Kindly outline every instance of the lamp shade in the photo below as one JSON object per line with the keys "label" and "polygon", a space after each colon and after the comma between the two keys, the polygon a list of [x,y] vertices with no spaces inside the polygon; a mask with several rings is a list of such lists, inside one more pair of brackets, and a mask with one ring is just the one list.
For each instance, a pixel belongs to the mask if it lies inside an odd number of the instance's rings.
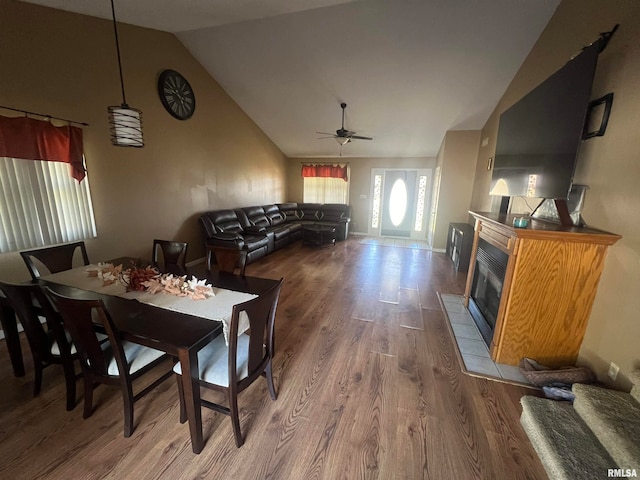
{"label": "lamp shade", "polygon": [[336,142],[340,145],[344,145],[350,141],[350,138],[346,137],[342,137],[336,136],[335,138]]}
{"label": "lamp shade", "polygon": [[142,133],[142,111],[129,107],[126,103],[119,106],[109,106],[108,108],[111,139],[112,144],[116,146],[137,147],[139,148],[144,146],[144,141]]}

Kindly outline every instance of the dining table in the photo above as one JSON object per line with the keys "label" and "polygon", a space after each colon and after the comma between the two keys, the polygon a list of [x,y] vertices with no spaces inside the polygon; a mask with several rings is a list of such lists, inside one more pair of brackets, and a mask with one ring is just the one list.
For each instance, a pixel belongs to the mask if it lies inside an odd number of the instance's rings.
{"label": "dining table", "polygon": [[[223,323],[200,316],[160,307],[129,298],[101,293],[84,288],[76,282],[72,286],[59,281],[60,275],[55,274],[41,277],[38,282],[59,294],[80,299],[101,299],[112,317],[123,339],[166,352],[181,362],[183,372],[181,379],[184,391],[186,410],[193,452],[197,454],[202,451],[204,444],[200,403],[200,390],[198,360],[198,351],[223,332]],[[170,273],[193,276],[218,289],[255,295],[259,295],[277,284],[278,280],[240,275],[214,270],[209,271],[201,264],[179,271]],[[6,339],[16,377],[24,372],[20,351],[19,338],[13,334],[16,320],[6,307],[2,309],[2,326],[8,328],[11,333]],[[108,262],[114,265],[127,265],[133,262],[141,263],[128,257],[122,257]],[[231,307],[229,307],[229,319],[231,314]],[[196,303],[202,300],[191,300]]]}

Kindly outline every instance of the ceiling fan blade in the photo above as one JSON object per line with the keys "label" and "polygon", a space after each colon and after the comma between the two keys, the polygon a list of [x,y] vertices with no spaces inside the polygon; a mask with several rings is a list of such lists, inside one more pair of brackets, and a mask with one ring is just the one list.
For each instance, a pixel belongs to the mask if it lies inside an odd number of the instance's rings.
{"label": "ceiling fan blade", "polygon": [[368,140],[373,140],[373,138],[371,137],[359,136],[355,135],[351,135],[349,138],[353,139]]}
{"label": "ceiling fan blade", "polygon": [[341,149],[341,156],[342,154],[342,146],[352,141],[352,139],[367,140],[373,140],[373,137],[368,137],[356,135],[355,131],[348,130],[344,128],[345,113],[346,103],[342,103],[340,104],[342,111],[342,121],[340,129],[336,130],[335,134],[326,132],[321,132],[317,131],[316,133],[322,135],[326,135],[326,137],[318,137],[318,139],[335,138],[340,145]]}

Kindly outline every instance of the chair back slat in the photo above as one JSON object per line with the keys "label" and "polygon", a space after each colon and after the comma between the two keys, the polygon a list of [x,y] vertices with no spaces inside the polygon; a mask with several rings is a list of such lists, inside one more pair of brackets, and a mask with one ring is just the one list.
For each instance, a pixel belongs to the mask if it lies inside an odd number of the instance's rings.
{"label": "chair back slat", "polygon": [[249,378],[262,372],[267,361],[273,356],[274,342],[274,328],[277,305],[284,278],[266,292],[251,300],[234,306],[232,314],[229,337],[229,372],[230,384],[237,382],[237,370],[236,365],[238,337],[238,327],[241,313],[245,312],[248,316],[250,327],[248,359],[248,374]]}
{"label": "chair back slat", "polygon": [[[186,242],[180,242],[154,239],[152,257],[152,262],[153,266],[157,267],[166,272],[174,273],[173,272],[179,273],[186,270],[186,260],[188,245]],[[162,251],[162,265],[160,265],[159,256],[159,251]]]}
{"label": "chair back slat", "polygon": [[83,265],[89,265],[89,260],[84,242],[81,241],[68,244],[55,246],[20,252],[20,253],[33,279],[35,280],[43,275],[72,269],[75,252],[79,250],[81,253]]}
{"label": "chair back slat", "polygon": [[114,326],[112,321],[105,309],[102,300],[78,300],[60,295],[47,288],[47,292],[52,303],[61,316],[64,324],[71,336],[79,355],[82,368],[87,370],[98,376],[108,376],[106,359],[99,340],[96,335],[96,324],[102,325],[106,331],[113,349],[114,341],[119,344],[118,337],[114,333]]}
{"label": "chair back slat", "polygon": [[40,320],[34,305],[34,292],[40,291],[39,285],[33,284],[13,284],[0,282],[0,288],[17,316],[24,329],[30,347],[33,353],[37,353],[45,362],[53,340],[48,334]]}

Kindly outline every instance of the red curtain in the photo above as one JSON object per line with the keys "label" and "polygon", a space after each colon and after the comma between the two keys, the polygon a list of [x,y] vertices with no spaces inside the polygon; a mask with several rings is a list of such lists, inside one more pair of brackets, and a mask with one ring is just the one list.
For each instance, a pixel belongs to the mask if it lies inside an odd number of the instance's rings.
{"label": "red curtain", "polygon": [[306,164],[302,166],[302,177],[318,177],[341,178],[346,182],[348,179],[347,166],[343,167],[338,165],[324,165],[320,164],[316,165]]}
{"label": "red curtain", "polygon": [[83,144],[82,129],[69,125],[57,127],[48,122],[25,117],[18,117],[12,118],[0,116],[0,157],[6,157],[31,160],[55,161],[69,163],[71,167],[71,175],[80,182],[85,176],[85,171],[83,163]]}

